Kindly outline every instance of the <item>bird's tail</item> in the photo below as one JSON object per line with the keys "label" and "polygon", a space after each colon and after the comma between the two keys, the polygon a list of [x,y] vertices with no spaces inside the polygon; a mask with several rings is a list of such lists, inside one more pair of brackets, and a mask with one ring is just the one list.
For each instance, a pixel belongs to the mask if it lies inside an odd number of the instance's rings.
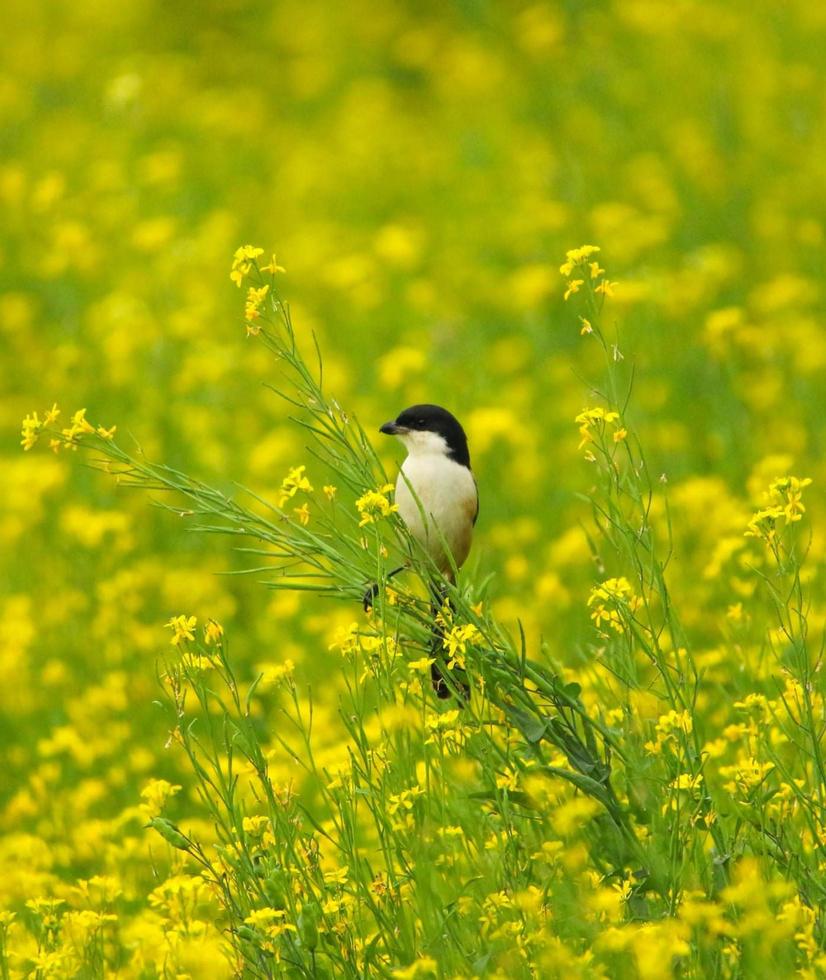
{"label": "bird's tail", "polygon": [[470,690],[460,671],[447,668],[444,662],[445,621],[451,619],[454,608],[444,586],[432,585],[431,590],[431,607],[433,623],[431,633],[431,655],[433,659],[431,666],[431,680],[434,691],[439,699],[446,699],[455,694],[461,703],[468,702],[470,695]]}

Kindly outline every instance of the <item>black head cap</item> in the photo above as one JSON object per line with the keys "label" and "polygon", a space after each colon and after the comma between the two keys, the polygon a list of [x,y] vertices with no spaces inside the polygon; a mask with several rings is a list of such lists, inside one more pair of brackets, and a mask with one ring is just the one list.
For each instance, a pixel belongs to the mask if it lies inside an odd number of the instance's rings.
{"label": "black head cap", "polygon": [[398,434],[400,430],[415,431],[427,431],[436,433],[443,437],[448,448],[448,456],[459,464],[470,467],[470,460],[466,435],[459,421],[447,410],[439,406],[431,404],[420,404],[408,408],[401,412],[395,420],[382,426],[380,431],[387,434]]}

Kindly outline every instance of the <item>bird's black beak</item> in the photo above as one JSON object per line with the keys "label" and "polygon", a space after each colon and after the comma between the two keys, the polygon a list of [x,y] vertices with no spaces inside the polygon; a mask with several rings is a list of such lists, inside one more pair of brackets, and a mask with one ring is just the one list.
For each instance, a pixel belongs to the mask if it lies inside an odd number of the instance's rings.
{"label": "bird's black beak", "polygon": [[389,421],[384,424],[380,427],[379,432],[389,435],[393,435],[398,434],[400,428],[395,421]]}

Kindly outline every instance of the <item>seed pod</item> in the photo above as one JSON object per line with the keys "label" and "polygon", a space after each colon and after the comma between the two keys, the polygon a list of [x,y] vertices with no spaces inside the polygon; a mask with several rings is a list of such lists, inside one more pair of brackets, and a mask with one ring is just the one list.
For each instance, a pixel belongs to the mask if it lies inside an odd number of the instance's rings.
{"label": "seed pod", "polygon": [[320,908],[316,902],[307,902],[303,906],[298,919],[298,932],[303,945],[310,951],[315,950],[318,944],[319,936],[318,925],[320,917]]}
{"label": "seed pod", "polygon": [[286,906],[287,875],[283,869],[278,868],[272,871],[264,880],[263,885],[265,893],[274,908],[283,910]]}
{"label": "seed pod", "polygon": [[161,817],[155,817],[150,820],[148,825],[161,835],[171,845],[179,849],[188,851],[190,848],[190,841],[168,820]]}
{"label": "seed pod", "polygon": [[237,928],[236,933],[241,939],[259,946],[261,945],[263,937],[255,930],[245,925],[243,925]]}

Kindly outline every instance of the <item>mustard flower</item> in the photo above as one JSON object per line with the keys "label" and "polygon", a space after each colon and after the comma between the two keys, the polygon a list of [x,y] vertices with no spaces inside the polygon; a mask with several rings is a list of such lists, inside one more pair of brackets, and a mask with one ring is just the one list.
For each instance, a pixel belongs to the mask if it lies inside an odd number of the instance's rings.
{"label": "mustard flower", "polygon": [[386,484],[374,490],[367,491],[356,502],[356,507],[360,516],[359,527],[362,527],[369,523],[376,523],[379,519],[388,517],[392,513],[398,511],[398,506],[390,501],[387,495],[393,491],[393,484]]}
{"label": "mustard flower", "polygon": [[244,245],[235,250],[230,276],[231,280],[240,288],[244,279],[250,272],[257,258],[264,253],[264,249],[250,245]]}
{"label": "mustard flower", "polygon": [[680,734],[690,734],[693,730],[693,718],[688,710],[678,711],[673,709],[660,716],[655,726],[655,740],[646,742],[645,749],[653,754],[659,754],[664,746],[676,740]]}
{"label": "mustard flower", "polygon": [[433,976],[437,975],[437,964],[436,960],[429,956],[422,956],[417,959],[407,967],[395,969],[392,974],[393,980],[418,980],[418,978]]}
{"label": "mustard flower", "polygon": [[777,523],[784,515],[784,509],[779,506],[772,506],[757,511],[749,521],[744,536],[762,539],[767,543],[772,543],[776,540]]}
{"label": "mustard flower", "polygon": [[448,667],[456,667],[465,668],[465,655],[468,645],[473,645],[479,642],[483,636],[474,624],[455,626],[446,633],[443,639],[443,645],[448,654]]}
{"label": "mustard flower", "polygon": [[22,437],[21,441],[24,451],[28,451],[37,443],[43,423],[38,416],[36,411],[28,415],[23,418],[21,433]]}
{"label": "mustard flower", "polygon": [[83,408],[76,411],[72,416],[70,426],[66,427],[62,430],[62,434],[64,441],[64,445],[76,447],[79,438],[83,435],[95,432],[95,428],[85,419],[87,409]]}
{"label": "mustard flower", "polygon": [[269,273],[274,276],[279,273],[286,273],[286,269],[277,263],[276,255],[272,254],[271,260],[268,264],[261,267],[261,272],[265,273]]}
{"label": "mustard flower", "polygon": [[579,427],[581,439],[577,449],[581,449],[590,443],[595,443],[594,432],[603,430],[605,426],[611,424],[615,425],[620,418],[619,413],[611,410],[607,411],[601,407],[597,407],[590,409],[584,409],[575,417],[575,422]]}
{"label": "mustard flower", "polygon": [[801,520],[806,509],[802,502],[802,490],[813,482],[810,478],[799,479],[793,476],[786,476],[776,480],[770,485],[769,492],[770,499],[778,501],[778,505],[782,507],[785,518],[788,523],[793,523]]}
{"label": "mustard flower", "polygon": [[219,644],[221,642],[224,632],[222,625],[213,619],[209,619],[205,625],[204,630],[204,640],[207,645]]}
{"label": "mustard flower", "polygon": [[564,300],[567,301],[571,295],[577,293],[585,281],[581,279],[572,279],[567,282],[567,287],[564,294]]}
{"label": "mustard flower", "polygon": [[172,784],[164,779],[151,779],[143,788],[139,794],[144,802],[140,805],[140,810],[147,820],[160,816],[169,799],[182,790],[181,785]]}
{"label": "mustard flower", "polygon": [[640,598],[636,596],[628,580],[622,577],[608,579],[592,589],[586,604],[591,610],[590,616],[596,627],[601,630],[603,622],[617,633],[624,633],[627,621],[639,606]]}
{"label": "mustard flower", "polygon": [[566,251],[566,260],[560,267],[560,273],[565,277],[569,277],[575,268],[583,263],[593,255],[600,251],[599,246],[589,245],[584,245],[580,247]]}
{"label": "mustard flower", "polygon": [[177,646],[186,641],[194,641],[194,633],[197,623],[197,618],[194,616],[179,615],[171,618],[165,625],[173,631],[173,636],[171,640],[171,644]]}
{"label": "mustard flower", "polygon": [[269,285],[265,285],[259,288],[253,287],[248,288],[245,304],[245,318],[247,322],[247,336],[259,334],[261,327],[257,322],[260,317],[260,310],[269,291]]}
{"label": "mustard flower", "polygon": [[304,474],[306,469],[306,465],[301,465],[290,469],[282,481],[281,487],[279,493],[279,507],[283,507],[287,500],[295,496],[299,492],[311,493],[314,489],[308,479]]}
{"label": "mustard flower", "polygon": [[801,479],[795,476],[784,476],[772,481],[765,496],[765,505],[753,514],[746,528],[745,534],[746,538],[759,538],[772,546],[776,540],[779,522],[783,521],[786,525],[798,523],[806,512],[806,508],[803,502],[803,490],[813,482],[808,477]]}

